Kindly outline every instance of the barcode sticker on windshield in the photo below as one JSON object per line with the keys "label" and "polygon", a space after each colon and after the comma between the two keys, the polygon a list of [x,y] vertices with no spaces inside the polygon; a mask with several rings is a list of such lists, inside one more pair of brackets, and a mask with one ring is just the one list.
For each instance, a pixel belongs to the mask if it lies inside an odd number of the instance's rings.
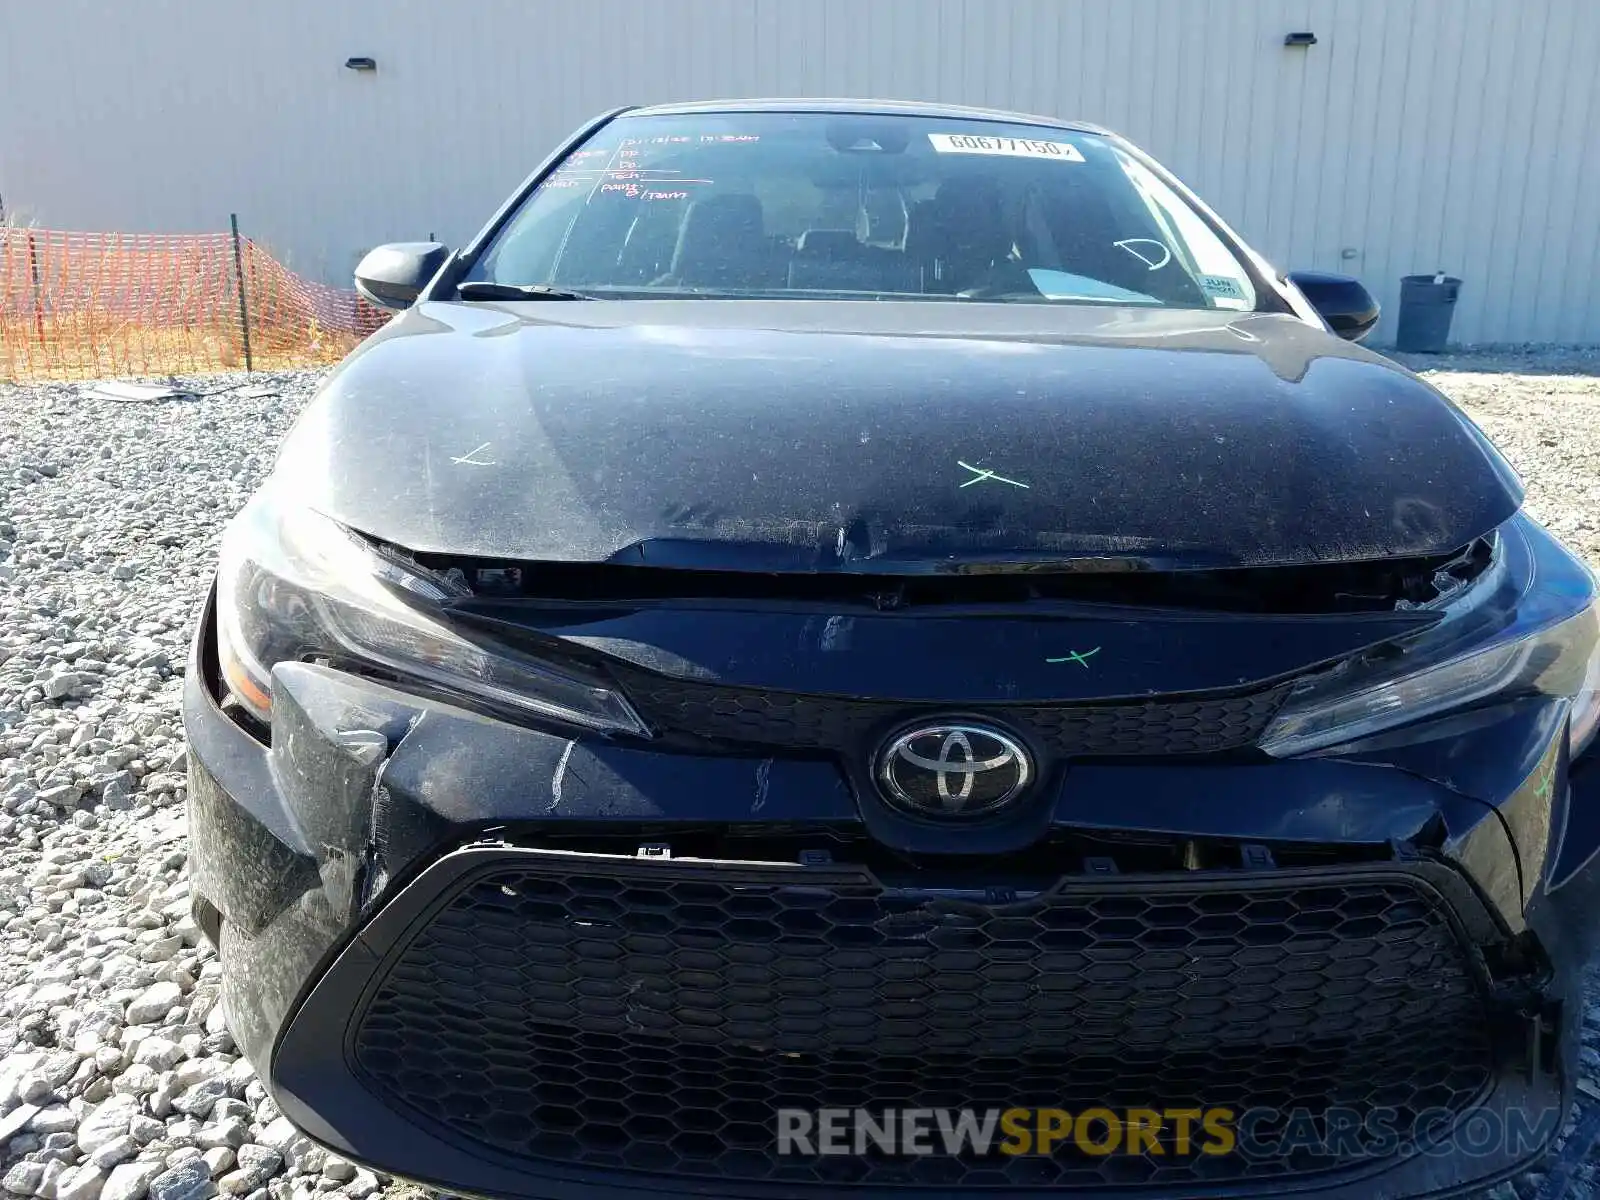
{"label": "barcode sticker on windshield", "polygon": [[1084,157],[1074,145],[1065,142],[968,134],[928,134],[929,139],[936,152],[997,155],[1041,158],[1069,162],[1085,162]]}

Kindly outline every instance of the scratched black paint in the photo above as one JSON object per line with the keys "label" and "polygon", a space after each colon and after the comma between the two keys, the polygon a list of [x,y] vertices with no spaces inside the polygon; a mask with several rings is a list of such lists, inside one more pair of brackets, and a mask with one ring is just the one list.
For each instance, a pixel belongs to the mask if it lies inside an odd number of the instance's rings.
{"label": "scratched black paint", "polygon": [[[1504,521],[1520,504],[1520,485],[1496,452],[1442,395],[1403,369],[1289,316],[1000,304],[704,301],[425,303],[403,315],[339,369],[293,431],[280,462],[312,504],[355,528],[415,550],[545,560],[758,566],[771,570],[926,569],[974,555],[1034,560],[1108,553],[1142,554],[1194,565],[1266,565],[1451,551]],[[975,474],[964,462],[1027,487]]]}
{"label": "scratched black paint", "polygon": [[[1329,616],[1250,616],[1152,612],[1121,609],[1011,613],[1002,618],[947,617],[936,613],[831,615],[761,605],[667,603],[645,607],[613,602],[550,608],[531,602],[475,606],[495,614],[496,631],[531,629],[661,673],[728,685],[954,704],[1110,699],[1166,693],[1191,693],[1265,684],[1417,631],[1432,623],[1433,613],[1391,613]],[[1072,648],[1099,650],[1080,664],[1070,660]]]}
{"label": "scratched black paint", "polygon": [[[487,1164],[402,1123],[371,1100],[334,1050],[342,1034],[327,1005],[308,1007],[307,994],[331,961],[363,978],[380,960],[361,930],[441,852],[464,843],[534,842],[563,830],[673,843],[707,826],[777,837],[810,830],[817,845],[862,825],[858,801],[839,766],[812,758],[741,759],[580,742],[494,720],[325,668],[287,663],[274,674],[286,715],[269,748],[235,726],[217,709],[198,656],[186,676],[185,719],[193,740],[190,818],[199,888],[224,912],[225,990],[239,1044],[263,1070],[281,1107],[314,1136],[345,1154],[394,1162],[397,1146],[410,1173],[448,1172],[511,1196],[555,1195],[510,1185]],[[1574,962],[1592,953],[1594,929],[1581,915],[1598,902],[1595,872],[1586,870],[1552,893],[1540,887],[1525,910],[1522,863],[1536,868],[1554,815],[1527,808],[1513,827],[1497,817],[1493,800],[1546,746],[1548,709],[1521,708],[1490,715],[1472,734],[1472,760],[1430,759],[1403,747],[1302,762],[1189,765],[1156,762],[1078,763],[1052,792],[1043,825],[1062,834],[1105,834],[1109,847],[1195,839],[1225,845],[1261,841],[1289,854],[1297,844],[1369,856],[1389,845],[1426,845],[1473,880],[1494,918],[1511,931],[1532,929]],[[1576,984],[1565,973],[1548,988],[1568,1006],[1554,1010],[1562,1047],[1575,1047]],[[379,764],[352,761],[345,747],[352,729],[383,734],[390,752]],[[1527,1102],[1556,1103],[1554,1084],[1541,1076]],[[1572,798],[1592,809],[1600,790]]]}
{"label": "scratched black paint", "polygon": [[[800,302],[460,303],[425,300],[346,361],[298,424],[279,465],[300,496],[353,527],[418,552],[506,559],[888,573],[984,561],[1124,553],[1171,565],[1288,564],[1448,552],[1506,521],[1522,500],[1516,477],[1448,400],[1400,368],[1286,315],[956,303]],[[1489,1107],[1541,1108],[1571,1097],[1584,964],[1594,951],[1600,775],[1593,752],[1567,763],[1565,700],[1522,696],[1287,762],[1245,747],[1204,754],[1042,756],[1040,787],[1014,820],[976,831],[896,815],[876,798],[865,744],[708,746],[682,739],[615,739],[515,722],[326,664],[276,665],[270,740],[224,712],[209,604],[184,678],[195,894],[219,913],[229,1027],[287,1116],[336,1151],[445,1189],[533,1200],[698,1193],[642,1171],[577,1179],[539,1162],[500,1161],[383,1105],[342,1052],[397,930],[440,899],[431,875],[459,847],[490,857],[525,846],[605,845],[630,856],[713,843],[727,871],[744,871],[732,842],[804,878],[820,849],[869,868],[931,915],[978,880],[991,907],[1043,881],[1115,869],[1156,892],[1195,872],[1226,890],[1239,871],[1423,870],[1452,880],[1454,916],[1486,965],[1486,1000],[1504,1037]],[[465,607],[510,637],[557,639],[637,682],[641,669],[755,690],[871,696],[946,707],[1204,693],[1293,674],[1417,629],[1432,613],[1151,613],[1041,605],[984,615],[947,609],[883,612],[699,594],[652,604],[483,598]],[[1434,1194],[1516,1163],[1439,1157],[1317,1179],[1327,1196]],[[612,918],[571,914],[599,955],[623,940]],[[905,966],[937,972],[933,943],[905,945]],[[805,966],[802,930],[771,945]],[[1316,929],[1295,929],[1310,957],[1325,954]],[[744,1046],[753,1055],[810,1053],[797,1046]],[[430,1038],[402,1048],[426,1069]],[[1195,958],[1159,969],[1205,973]]]}

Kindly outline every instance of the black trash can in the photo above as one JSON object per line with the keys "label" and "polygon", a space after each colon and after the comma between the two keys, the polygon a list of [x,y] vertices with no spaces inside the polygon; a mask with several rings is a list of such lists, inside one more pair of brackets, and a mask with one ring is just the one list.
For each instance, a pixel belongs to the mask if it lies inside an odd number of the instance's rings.
{"label": "black trash can", "polygon": [[1462,281],[1458,278],[1440,275],[1412,275],[1402,277],[1396,349],[1405,352],[1440,353],[1445,349],[1455,306]]}

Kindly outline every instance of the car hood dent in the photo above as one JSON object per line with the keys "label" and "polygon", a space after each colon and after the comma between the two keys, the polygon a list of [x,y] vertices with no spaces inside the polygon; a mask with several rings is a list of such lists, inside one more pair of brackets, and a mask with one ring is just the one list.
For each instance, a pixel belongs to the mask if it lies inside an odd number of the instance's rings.
{"label": "car hood dent", "polygon": [[333,374],[286,441],[275,474],[314,507],[360,531],[414,550],[498,558],[786,570],[934,570],[974,559],[1029,562],[1124,554],[1172,565],[1274,565],[1433,553],[1454,549],[1506,520],[1521,503],[1521,486],[1503,459],[1447,398],[1390,362],[1286,316],[1076,306],[814,301],[649,301],[485,304],[425,303],[395,319]]}

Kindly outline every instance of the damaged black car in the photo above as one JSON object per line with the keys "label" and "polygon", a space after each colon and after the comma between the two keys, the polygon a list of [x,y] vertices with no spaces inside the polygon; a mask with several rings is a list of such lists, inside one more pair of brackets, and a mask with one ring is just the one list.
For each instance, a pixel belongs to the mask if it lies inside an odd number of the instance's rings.
{"label": "damaged black car", "polygon": [[1424,1196],[1493,1183],[1542,1155],[1574,1097],[1583,970],[1595,945],[1600,808],[1596,586],[1592,573],[1523,511],[1519,478],[1473,424],[1431,385],[1359,344],[1379,317],[1365,289],[1341,276],[1279,274],[1161,165],[1106,130],[1018,115],[909,104],[770,101],[617,110],[577,131],[462,250],[415,242],[378,248],[357,271],[365,295],[402,312],[336,369],[291,432],[270,479],[227,529],[186,678],[194,909],[221,953],[229,1027],[287,1117],[338,1154],[447,1191],[518,1200],[633,1198]]}

